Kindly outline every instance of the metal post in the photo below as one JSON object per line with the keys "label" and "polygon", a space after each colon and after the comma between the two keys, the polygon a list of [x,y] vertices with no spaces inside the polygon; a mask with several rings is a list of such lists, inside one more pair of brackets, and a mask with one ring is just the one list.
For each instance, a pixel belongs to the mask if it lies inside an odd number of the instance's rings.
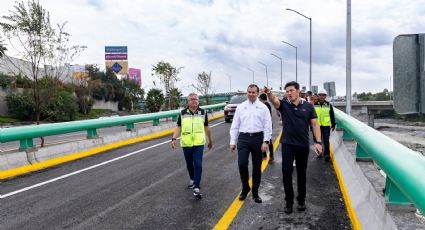
{"label": "metal post", "polygon": [[351,113],[351,0],[347,0],[347,23],[346,28],[347,26],[346,37],[346,112],[349,116]]}
{"label": "metal post", "polygon": [[295,46],[288,42],[284,41],[281,41],[284,43],[291,46],[291,47],[295,48],[296,52],[296,77],[295,81],[298,82],[297,73],[297,46]]}
{"label": "metal post", "polygon": [[283,90],[283,80],[282,76],[283,62],[283,58],[276,55],[272,53],[271,54],[271,55],[279,59],[281,64],[281,72],[280,70],[281,74],[280,73],[281,77],[281,79],[280,86],[281,84],[280,90]]}
{"label": "metal post", "polygon": [[311,90],[312,74],[312,18],[308,17],[297,11],[292,9],[287,8],[286,10],[294,12],[302,16],[310,21],[310,59],[309,76],[309,90]]}
{"label": "metal post", "polygon": [[311,90],[312,80],[312,18],[309,18],[310,22],[310,58],[309,75],[309,89],[311,92],[312,88]]}
{"label": "metal post", "polygon": [[231,84],[231,76],[229,74],[225,74],[228,76],[230,85],[230,91],[229,92],[233,91],[232,90],[231,87],[232,89]]}

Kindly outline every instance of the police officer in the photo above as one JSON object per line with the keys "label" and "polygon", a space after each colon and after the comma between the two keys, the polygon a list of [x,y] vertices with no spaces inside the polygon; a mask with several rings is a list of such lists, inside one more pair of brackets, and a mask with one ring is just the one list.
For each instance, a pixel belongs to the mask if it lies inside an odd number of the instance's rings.
{"label": "police officer", "polygon": [[283,129],[280,142],[282,143],[282,170],[286,204],[284,212],[288,214],[293,212],[294,194],[292,182],[293,164],[295,158],[296,163],[298,195],[297,197],[298,205],[297,209],[300,211],[306,211],[305,198],[306,200],[306,174],[309,151],[310,151],[309,142],[309,126],[313,127],[314,135],[316,138],[314,146],[317,153],[321,154],[322,150],[320,139],[320,128],[318,124],[317,117],[313,105],[300,98],[300,88],[297,82],[293,81],[286,83],[285,87],[287,99],[280,100],[272,94],[270,90],[265,86],[263,90],[267,95],[270,101],[278,111],[280,111],[282,117]]}
{"label": "police officer", "polygon": [[207,112],[203,109],[199,107],[199,99],[198,95],[194,93],[190,93],[188,96],[188,106],[180,112],[177,122],[177,126],[174,131],[172,138],[172,148],[176,149],[176,139],[180,133],[181,135],[180,144],[183,149],[186,164],[190,179],[188,187],[193,189],[193,194],[196,198],[200,199],[202,196],[200,192],[200,186],[202,171],[202,161],[205,142],[205,134],[207,134],[209,142],[208,143],[208,148],[212,149],[212,142],[211,131],[208,125],[208,119]]}
{"label": "police officer", "polygon": [[252,188],[252,195],[255,203],[261,203],[262,200],[258,193],[261,180],[261,174],[262,152],[267,152],[272,132],[271,117],[267,106],[260,102],[258,98],[259,92],[259,86],[252,84],[247,87],[247,100],[239,105],[237,107],[230,130],[230,149],[233,153],[237,145],[238,155],[238,165],[242,186],[242,190],[238,200],[244,200],[247,196],[251,189],[248,182],[249,180],[249,172],[248,170],[249,156],[251,153],[252,163],[252,179],[253,183]]}
{"label": "police officer", "polygon": [[317,115],[320,127],[323,143],[324,149],[323,153],[325,161],[328,162],[330,159],[329,140],[331,129],[334,131],[336,126],[334,113],[332,105],[327,101],[326,100],[327,92],[323,89],[319,91],[318,95],[318,99],[319,100],[314,103],[314,107]]}

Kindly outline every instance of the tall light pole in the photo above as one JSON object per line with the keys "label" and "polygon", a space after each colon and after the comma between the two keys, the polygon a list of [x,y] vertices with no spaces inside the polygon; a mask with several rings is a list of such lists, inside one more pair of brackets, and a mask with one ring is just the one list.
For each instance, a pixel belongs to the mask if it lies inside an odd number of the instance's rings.
{"label": "tall light pole", "polygon": [[228,76],[230,85],[230,92],[232,92],[232,90],[231,87],[232,89],[231,84],[231,76],[229,74],[225,74]]}
{"label": "tall light pole", "polygon": [[279,59],[280,59],[281,67],[281,82],[280,86],[281,84],[280,90],[283,90],[283,82],[282,73],[283,65],[283,61],[282,57],[280,57],[272,53],[271,54],[271,55]]}
{"label": "tall light pole", "polygon": [[306,16],[295,10],[287,8],[286,10],[295,12],[296,13],[304,17],[310,21],[310,59],[309,76],[309,90],[311,90],[312,76],[312,18]]}
{"label": "tall light pole", "polygon": [[254,84],[255,83],[254,79],[254,75],[255,75],[253,70],[249,68],[247,68],[248,70],[252,72],[252,83]]}
{"label": "tall light pole", "polygon": [[346,37],[346,114],[350,115],[351,113],[351,0],[347,0],[347,23],[346,28],[347,26]]}
{"label": "tall light pole", "polygon": [[295,81],[298,82],[297,77],[297,46],[295,46],[288,42],[284,41],[281,42],[284,43],[294,48],[295,48],[296,52],[296,77]]}
{"label": "tall light pole", "polygon": [[264,66],[265,66],[266,72],[266,77],[267,85],[266,83],[267,88],[269,88],[268,79],[268,70],[267,65],[259,61],[258,62],[258,63]]}

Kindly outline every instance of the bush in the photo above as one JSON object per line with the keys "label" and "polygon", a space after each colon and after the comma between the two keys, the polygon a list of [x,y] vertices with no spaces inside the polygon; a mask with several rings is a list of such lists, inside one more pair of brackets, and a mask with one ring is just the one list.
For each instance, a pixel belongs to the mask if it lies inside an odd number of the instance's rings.
{"label": "bush", "polygon": [[35,105],[33,96],[30,94],[26,94],[10,93],[10,94],[6,96],[6,100],[8,109],[8,113],[14,117],[17,118],[24,120],[33,120],[34,118],[34,111]]}
{"label": "bush", "polygon": [[42,103],[41,108],[41,115],[43,119],[54,121],[70,121],[75,119],[76,112],[78,111],[78,106],[76,97],[73,94],[66,91],[61,90],[55,92],[51,98],[46,103]]}

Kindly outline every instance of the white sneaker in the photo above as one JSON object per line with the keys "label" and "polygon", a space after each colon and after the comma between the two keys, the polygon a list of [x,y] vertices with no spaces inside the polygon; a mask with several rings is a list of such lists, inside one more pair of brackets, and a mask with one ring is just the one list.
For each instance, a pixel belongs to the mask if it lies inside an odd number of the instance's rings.
{"label": "white sneaker", "polygon": [[197,199],[201,199],[202,197],[201,192],[200,194],[200,189],[198,188],[194,188],[193,190],[193,194]]}
{"label": "white sneaker", "polygon": [[194,187],[194,182],[195,181],[191,180],[190,181],[187,187],[189,188],[187,189],[193,189]]}

